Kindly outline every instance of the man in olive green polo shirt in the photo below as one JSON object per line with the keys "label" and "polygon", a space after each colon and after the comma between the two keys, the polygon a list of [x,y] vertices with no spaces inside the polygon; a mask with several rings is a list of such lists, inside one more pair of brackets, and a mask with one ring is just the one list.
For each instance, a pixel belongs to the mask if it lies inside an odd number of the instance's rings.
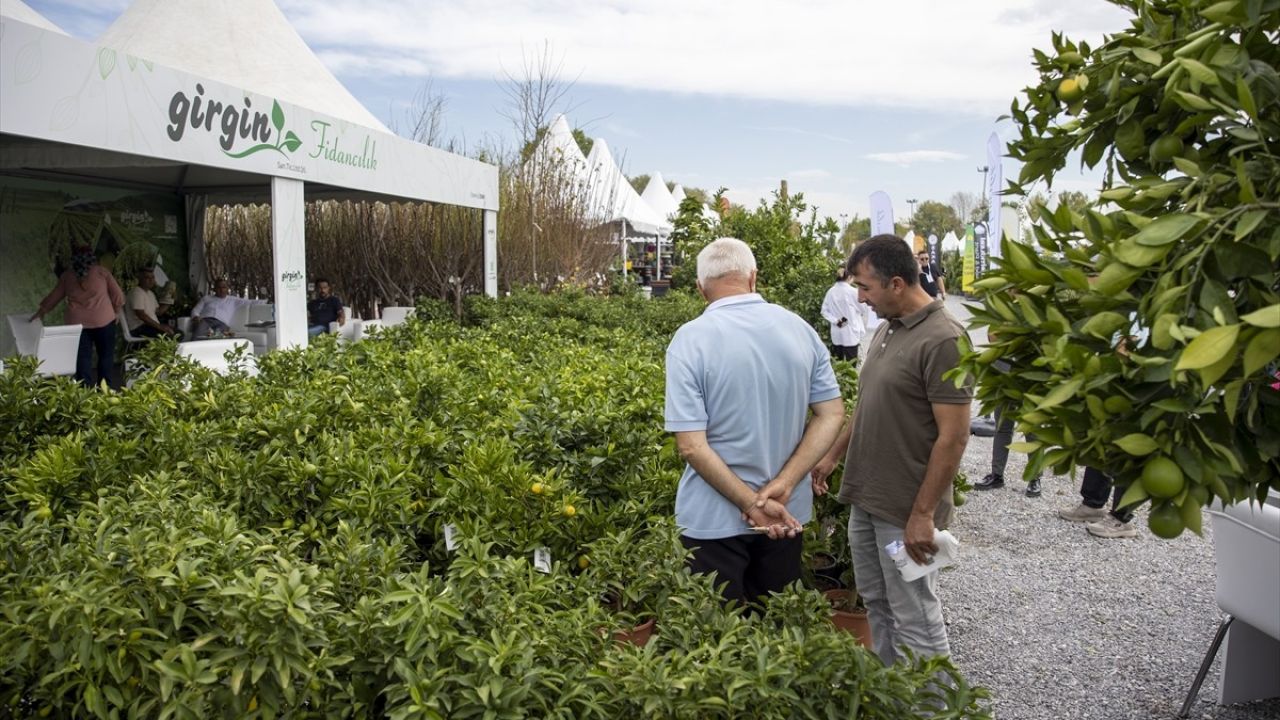
{"label": "man in olive green polo shirt", "polygon": [[937,591],[937,572],[911,582],[905,582],[883,547],[894,541],[903,541],[910,558],[923,565],[937,549],[933,532],[947,526],[952,510],[952,481],[969,438],[971,387],[959,387],[942,376],[959,363],[958,338],[966,332],[941,301],[931,298],[919,284],[919,268],[909,246],[895,235],[879,235],[859,244],[847,264],[863,301],[885,320],[868,343],[860,372],[858,401],[851,418],[834,445],[813,472],[814,493],[821,494],[827,490],[826,479],[846,450],[845,467],[838,500],[852,504],[849,532],[857,590],[866,602],[876,652],[887,665],[895,661],[902,646],[924,656],[949,655],[949,645]]}

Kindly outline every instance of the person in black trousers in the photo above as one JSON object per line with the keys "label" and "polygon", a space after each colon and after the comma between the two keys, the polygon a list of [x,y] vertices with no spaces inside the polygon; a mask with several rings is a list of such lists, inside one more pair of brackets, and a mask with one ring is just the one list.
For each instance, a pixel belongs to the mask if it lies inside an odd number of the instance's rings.
{"label": "person in black trousers", "polygon": [[[1092,535],[1102,538],[1128,538],[1137,536],[1137,529],[1133,521],[1133,511],[1118,506],[1127,487],[1115,486],[1112,479],[1100,470],[1086,466],[1080,490],[1082,501],[1078,506],[1059,510],[1059,516],[1068,521],[1085,523],[1087,531]],[[1105,508],[1109,494],[1112,500],[1112,509],[1108,512]]]}

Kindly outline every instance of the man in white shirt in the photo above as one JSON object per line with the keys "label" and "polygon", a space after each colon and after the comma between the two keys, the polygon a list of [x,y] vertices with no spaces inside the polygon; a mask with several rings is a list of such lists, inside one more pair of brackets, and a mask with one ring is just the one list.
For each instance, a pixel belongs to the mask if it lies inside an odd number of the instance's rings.
{"label": "man in white shirt", "polygon": [[218,279],[215,284],[215,294],[203,297],[191,311],[191,327],[195,338],[210,334],[227,332],[230,328],[230,324],[238,307],[242,305],[260,304],[265,301],[245,299],[229,295],[229,282],[225,279]]}
{"label": "man in white shirt", "polygon": [[159,317],[168,305],[160,305],[154,293],[156,282],[154,270],[146,267],[138,273],[138,284],[129,291],[126,300],[125,320],[133,336],[150,338],[178,334],[172,327],[159,321]]}
{"label": "man in white shirt", "polygon": [[846,277],[844,268],[840,268],[837,272],[835,283],[827,292],[821,307],[821,313],[831,326],[831,340],[834,358],[852,361],[857,361],[860,342],[867,329],[865,306],[859,302],[857,291]]}

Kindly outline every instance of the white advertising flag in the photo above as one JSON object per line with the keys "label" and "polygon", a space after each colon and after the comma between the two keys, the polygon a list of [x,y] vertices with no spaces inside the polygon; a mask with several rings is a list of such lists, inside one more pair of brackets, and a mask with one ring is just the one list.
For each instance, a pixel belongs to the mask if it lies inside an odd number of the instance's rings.
{"label": "white advertising flag", "polygon": [[986,197],[988,205],[987,257],[1001,257],[1001,193],[1003,185],[1001,162],[1004,147],[997,134],[993,132],[988,139],[987,148],[987,164],[989,171],[987,177]]}
{"label": "white advertising flag", "polygon": [[870,194],[870,230],[872,236],[883,234],[894,234],[894,217],[890,197],[884,191],[878,191]]}

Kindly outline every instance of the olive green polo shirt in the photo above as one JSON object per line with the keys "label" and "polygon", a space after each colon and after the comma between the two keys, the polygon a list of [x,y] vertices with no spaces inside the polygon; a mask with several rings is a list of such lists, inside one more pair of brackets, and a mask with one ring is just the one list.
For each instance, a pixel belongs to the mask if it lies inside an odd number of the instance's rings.
{"label": "olive green polo shirt", "polygon": [[[966,333],[962,324],[946,310],[942,300],[936,300],[916,312],[881,324],[870,342],[864,342],[854,423],[838,500],[843,503],[852,503],[871,515],[905,528],[939,431],[932,412],[932,403],[965,404],[972,400],[972,382],[959,387],[942,376],[957,366],[959,358],[958,338]],[[953,508],[951,493],[945,492],[935,514],[935,527],[942,529],[948,526]]]}

